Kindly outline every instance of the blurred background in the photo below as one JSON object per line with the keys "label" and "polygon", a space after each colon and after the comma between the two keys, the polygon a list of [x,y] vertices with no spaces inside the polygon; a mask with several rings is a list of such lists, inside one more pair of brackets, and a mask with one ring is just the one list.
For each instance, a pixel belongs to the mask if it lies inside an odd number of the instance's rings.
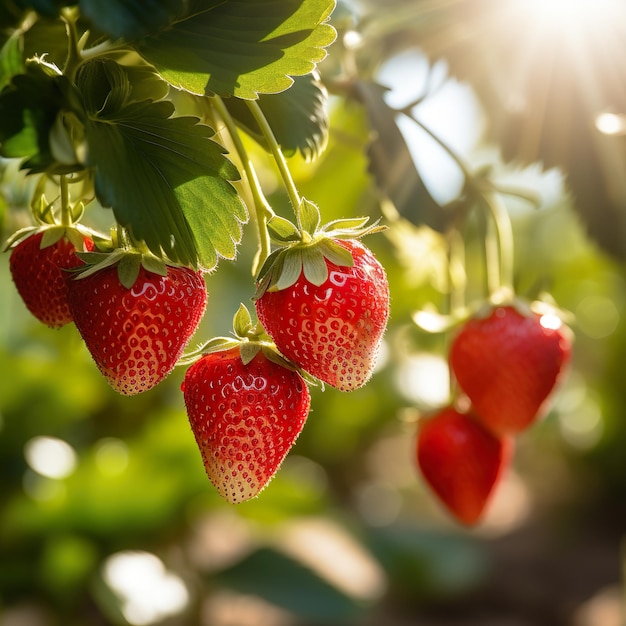
{"label": "blurred background", "polygon": [[[330,137],[325,152],[312,164],[297,156],[289,160],[302,195],[319,204],[325,221],[355,215],[384,216],[392,228],[366,240],[388,271],[392,298],[391,320],[375,375],[367,387],[349,394],[313,388],[312,409],[307,425],[278,474],[258,499],[234,507],[222,501],[207,479],[183,406],[180,367],[159,387],[138,397],[121,397],[106,386],[73,326],[52,332],[29,315],[10,281],[7,254],[0,256],[0,620],[2,626],[160,625],[237,626],[621,626],[624,622],[623,538],[626,527],[626,273],[626,141],[626,8],[620,0],[421,0],[380,2],[340,3],[331,19],[340,35],[319,71],[329,90]],[[447,335],[426,333],[412,322],[414,312],[428,306],[444,308],[448,283],[446,230],[467,204],[465,224],[467,299],[484,298],[483,227],[467,203],[462,163],[471,172],[488,171],[491,180],[517,193],[503,195],[515,232],[515,286],[522,297],[547,292],[570,316],[576,337],[572,367],[545,419],[519,437],[514,463],[497,490],[482,524],[470,531],[454,523],[426,487],[415,467],[415,434],[420,417],[448,402]],[[250,271],[256,243],[252,224],[247,226],[237,262],[225,262],[208,278],[209,305],[194,342],[229,333],[234,312],[255,291]],[[1,183],[5,202],[4,237],[28,222],[28,185],[8,162]],[[263,185],[277,210],[289,215],[274,169],[256,153]]]}

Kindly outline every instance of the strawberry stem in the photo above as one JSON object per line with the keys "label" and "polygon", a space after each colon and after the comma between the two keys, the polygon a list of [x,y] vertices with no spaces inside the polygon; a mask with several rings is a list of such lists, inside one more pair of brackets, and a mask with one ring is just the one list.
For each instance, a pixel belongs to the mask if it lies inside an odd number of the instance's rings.
{"label": "strawberry stem", "polygon": [[455,163],[460,170],[464,178],[466,185],[471,183],[473,181],[474,177],[464,162],[454,150],[447,144],[426,125],[417,118],[411,110],[415,103],[413,103],[408,107],[401,109],[395,109],[400,113],[404,114],[434,140],[448,155]]}
{"label": "strawberry stem", "polygon": [[487,237],[487,241],[496,239],[499,253],[499,280],[496,288],[491,284],[490,291],[490,297],[498,299],[508,299],[514,292],[514,241],[510,217],[500,194],[492,190],[483,190],[480,196],[480,200],[490,215],[495,229],[496,237]]}
{"label": "strawberry stem", "polygon": [[70,227],[73,223],[69,187],[69,183],[66,175],[60,175],[60,189],[61,211],[61,224],[66,227]]}
{"label": "strawberry stem", "polygon": [[[450,316],[455,316],[465,308],[466,300],[465,246],[463,237],[459,230],[453,228],[447,233],[448,251],[448,271],[447,275],[448,283],[448,288],[447,309],[445,313]],[[457,386],[455,377],[451,367],[448,367],[448,375],[449,393],[451,398],[456,397]],[[445,353],[449,353],[449,345],[451,341],[450,333],[444,333]]]}
{"label": "strawberry stem", "polygon": [[66,61],[62,72],[69,78],[73,80],[76,70],[81,62],[76,25],[77,14],[75,9],[66,8],[61,12],[61,16],[65,24],[66,31],[68,38],[68,52]]}
{"label": "strawberry stem", "polygon": [[465,262],[465,251],[464,240],[460,232],[456,229],[451,229],[448,233],[448,265],[449,295],[449,313],[453,315],[457,312],[465,308],[466,283]]}
{"label": "strawberry stem", "polygon": [[298,226],[301,229],[299,209],[301,203],[301,199],[294,182],[284,156],[274,134],[267,120],[260,107],[256,101],[246,101],[247,105],[266,141],[277,165],[281,178],[294,210]]}
{"label": "strawberry stem", "polygon": [[462,158],[428,127],[419,120],[413,112],[414,102],[406,108],[396,110],[408,117],[434,140],[446,152],[459,168],[465,180],[465,189],[475,193],[481,206],[486,209],[493,222],[495,229],[495,238],[488,227],[485,238],[485,256],[487,268],[487,284],[490,297],[495,300],[509,299],[513,293],[513,269],[514,265],[513,236],[510,218],[500,195],[495,190],[492,184],[482,176],[472,174]]}
{"label": "strawberry stem", "polygon": [[240,160],[245,173],[254,203],[259,242],[259,251],[254,262],[253,275],[256,275],[271,252],[271,245],[269,233],[267,227],[267,223],[275,214],[264,194],[252,162],[242,141],[235,123],[223,101],[217,94],[211,97],[212,104],[226,127]]}
{"label": "strawberry stem", "polygon": [[[483,234],[483,244],[482,248],[485,271],[485,281],[486,293],[490,295],[496,293],[500,289],[501,283],[501,271],[500,250],[494,223],[490,218],[489,210],[482,210],[480,213],[481,230]],[[484,203],[482,196],[479,196],[478,203]]]}

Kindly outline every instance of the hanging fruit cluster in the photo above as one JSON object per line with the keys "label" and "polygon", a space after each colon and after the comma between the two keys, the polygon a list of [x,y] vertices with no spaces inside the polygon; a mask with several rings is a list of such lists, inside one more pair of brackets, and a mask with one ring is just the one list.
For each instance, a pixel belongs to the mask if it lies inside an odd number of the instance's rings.
{"label": "hanging fruit cluster", "polygon": [[417,461],[424,478],[450,512],[462,523],[472,525],[479,521],[496,487],[513,458],[514,438],[546,413],[551,395],[571,356],[570,330],[553,313],[539,314],[529,310],[521,312],[513,305],[497,305],[467,321],[455,337],[450,348],[449,363],[460,393],[469,401],[465,410],[450,405],[424,420],[419,428],[416,451]]}
{"label": "hanging fruit cluster", "polygon": [[[7,241],[12,278],[26,306],[36,318],[55,329],[73,322],[100,373],[114,390],[125,395],[141,394],[159,385],[177,365],[188,366],[182,387],[190,424],[211,481],[226,500],[240,502],[256,496],[274,475],[304,426],[310,407],[309,384],[326,384],[343,391],[359,389],[370,379],[389,316],[389,291],[385,270],[359,239],[384,228],[364,217],[341,219],[323,225],[318,206],[299,196],[284,155],[298,151],[311,160],[327,142],[327,93],[315,70],[337,33],[327,22],[334,0],[303,0],[299,3],[269,3],[261,25],[254,2],[201,2],[175,4],[149,16],[131,17],[119,6],[101,13],[97,6],[87,15],[70,3],[60,3],[43,16],[19,10],[4,16],[14,28],[2,51],[0,82],[0,157],[19,159],[19,168],[37,181],[30,202],[33,225],[16,231]],[[206,274],[217,269],[219,258],[234,260],[248,214],[247,198],[257,227],[258,251],[251,272],[257,323],[243,305],[234,316],[235,337],[212,339],[184,354],[208,307]],[[272,157],[294,212],[294,223],[276,214],[265,197],[246,144],[251,138]],[[110,235],[85,225],[93,209],[112,208]],[[26,52],[41,47],[41,36],[60,43],[46,58]],[[214,52],[223,47],[223,29],[240,44],[234,54]],[[189,50],[190,32],[196,33],[196,49]]]}
{"label": "hanging fruit cluster", "polygon": [[[464,306],[463,294],[455,293],[450,299],[452,306],[445,327],[451,334],[448,358],[453,394],[450,404],[423,419],[418,427],[415,455],[422,476],[444,506],[461,523],[471,526],[480,521],[498,485],[514,457],[515,438],[547,413],[551,398],[571,359],[573,333],[562,320],[563,314],[556,307],[538,300],[530,302],[516,295],[513,288],[513,235],[509,218],[499,196],[482,182],[475,187],[478,205],[487,211],[496,228],[486,230],[485,243],[488,283],[486,300],[471,308]],[[421,325],[423,311],[414,316],[416,324]]]}

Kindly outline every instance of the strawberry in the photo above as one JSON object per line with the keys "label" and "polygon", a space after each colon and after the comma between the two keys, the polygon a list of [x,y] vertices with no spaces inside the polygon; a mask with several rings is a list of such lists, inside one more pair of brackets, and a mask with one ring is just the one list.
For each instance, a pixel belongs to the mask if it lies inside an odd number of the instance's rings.
{"label": "strawberry", "polygon": [[167,267],[165,276],[151,272],[140,266],[135,280],[128,287],[121,283],[117,264],[68,279],[68,302],[76,325],[97,366],[112,387],[121,394],[132,395],[149,390],[160,382],[171,372],[196,329],[204,313],[207,300],[206,286],[201,272],[184,267]]}
{"label": "strawberry", "polygon": [[307,385],[299,373],[269,359],[264,350],[258,350],[250,361],[245,364],[239,346],[205,354],[187,369],[182,387],[188,417],[209,478],[220,494],[230,503],[239,503],[257,496],[277,471],[303,428],[310,408],[310,396]]}
{"label": "strawberry", "polygon": [[325,239],[323,245],[332,246],[332,251],[347,251],[352,258],[350,263],[340,264],[320,253],[320,262],[325,263],[323,279],[315,283],[309,279],[306,264],[293,283],[283,289],[278,282],[278,289],[267,288],[256,300],[256,310],[260,321],[282,354],[313,376],[342,391],[351,391],[364,385],[371,376],[389,315],[389,289],[385,271],[369,249],[355,239]]}
{"label": "strawberry", "polygon": [[474,411],[485,425],[495,433],[518,433],[526,428],[545,412],[547,400],[571,356],[571,343],[569,331],[554,314],[542,316],[533,312],[522,314],[512,306],[500,306],[492,309],[486,317],[474,317],[467,322],[453,341],[449,354],[450,365],[460,387],[472,402]]}
{"label": "strawberry", "polygon": [[419,428],[416,447],[417,463],[425,480],[449,512],[460,522],[469,526],[476,524],[480,519],[502,475],[503,470],[508,466],[513,452],[513,437],[498,437],[486,429],[472,415],[459,412],[453,406],[448,406],[423,421]]}
{"label": "strawberry", "polygon": [[[21,297],[29,311],[43,323],[52,328],[59,328],[73,321],[67,301],[67,290],[65,270],[80,266],[82,262],[75,254],[77,249],[70,239],[64,235],[63,229],[59,228],[51,242],[44,240],[45,231],[37,230],[20,241],[12,250],[9,262],[12,278]],[[90,238],[80,235],[85,250],[93,250],[94,244]]]}

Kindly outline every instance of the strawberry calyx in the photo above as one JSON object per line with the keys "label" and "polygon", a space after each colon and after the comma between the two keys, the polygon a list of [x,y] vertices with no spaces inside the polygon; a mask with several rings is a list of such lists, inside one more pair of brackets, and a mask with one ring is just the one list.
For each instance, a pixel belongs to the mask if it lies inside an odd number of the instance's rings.
{"label": "strawberry calyx", "polygon": [[96,240],[101,236],[95,231],[80,224],[75,224],[70,226],[66,226],[59,224],[53,224],[49,225],[44,225],[30,226],[20,229],[12,234],[7,240],[2,248],[2,252],[5,252],[16,247],[20,243],[29,237],[43,232],[40,248],[44,249],[53,245],[65,238],[71,242],[78,252],[85,251],[84,240],[85,237]]}
{"label": "strawberry calyx", "polygon": [[84,265],[72,270],[78,280],[86,278],[95,274],[100,271],[113,266],[117,266],[118,277],[121,284],[127,289],[131,289],[139,276],[141,267],[148,272],[167,277],[167,263],[152,254],[134,249],[117,248],[109,252],[98,251],[94,252],[80,252],[76,255],[83,261]]}
{"label": "strawberry calyx", "polygon": [[309,282],[316,286],[322,285],[328,278],[327,260],[341,267],[351,267],[353,263],[352,253],[335,241],[343,239],[354,239],[385,230],[386,226],[380,225],[378,220],[368,225],[369,217],[360,217],[349,219],[337,219],[322,226],[319,208],[312,202],[302,199],[296,213],[298,225],[285,218],[275,215],[268,221],[267,226],[271,242],[277,246],[262,265],[257,277],[257,289],[252,299],[257,300],[267,291],[277,291],[289,288],[294,284],[302,272]]}
{"label": "strawberry calyx", "polygon": [[554,318],[554,324],[571,324],[574,317],[572,313],[556,305],[552,297],[547,293],[538,294],[536,298],[531,301],[516,295],[508,290],[503,290],[493,294],[488,300],[480,301],[472,305],[458,308],[448,314],[441,313],[431,306],[423,308],[413,312],[412,317],[414,323],[422,331],[435,334],[448,332],[464,324],[470,319],[483,319],[489,317],[494,309],[502,307],[514,308],[520,315],[527,317],[533,314],[543,316],[548,315]]}
{"label": "strawberry calyx", "polygon": [[163,277],[167,276],[167,267],[173,265],[163,258],[154,255],[143,242],[133,240],[127,232],[119,226],[112,231],[110,239],[102,239],[96,242],[97,251],[76,253],[78,257],[83,261],[83,265],[73,270],[76,279],[86,278],[110,267],[117,266],[118,279],[123,286],[128,289],[132,288],[139,276],[141,268],[150,273],[156,274]]}
{"label": "strawberry calyx", "polygon": [[[67,203],[65,214],[60,221],[55,214],[54,208],[58,198],[49,203],[41,190],[31,204],[32,215],[37,224],[22,228],[14,232],[6,241],[1,250],[5,252],[15,247],[28,238],[39,233],[43,233],[39,248],[44,249],[52,246],[64,238],[73,244],[74,248],[79,252],[85,250],[84,241],[85,237],[93,240],[94,242],[105,239],[102,234],[80,223],[84,210],[84,203],[80,201],[73,204]],[[41,186],[45,180],[42,176]]]}
{"label": "strawberry calyx", "polygon": [[233,318],[233,326],[234,336],[228,337],[215,337],[204,343],[197,348],[187,353],[178,361],[177,366],[189,366],[205,355],[218,352],[231,350],[235,348],[239,350],[241,359],[244,365],[249,364],[260,351],[270,361],[287,369],[298,372],[309,385],[319,385],[319,381],[287,359],[279,352],[275,344],[259,322],[254,324],[248,309],[241,303]]}

